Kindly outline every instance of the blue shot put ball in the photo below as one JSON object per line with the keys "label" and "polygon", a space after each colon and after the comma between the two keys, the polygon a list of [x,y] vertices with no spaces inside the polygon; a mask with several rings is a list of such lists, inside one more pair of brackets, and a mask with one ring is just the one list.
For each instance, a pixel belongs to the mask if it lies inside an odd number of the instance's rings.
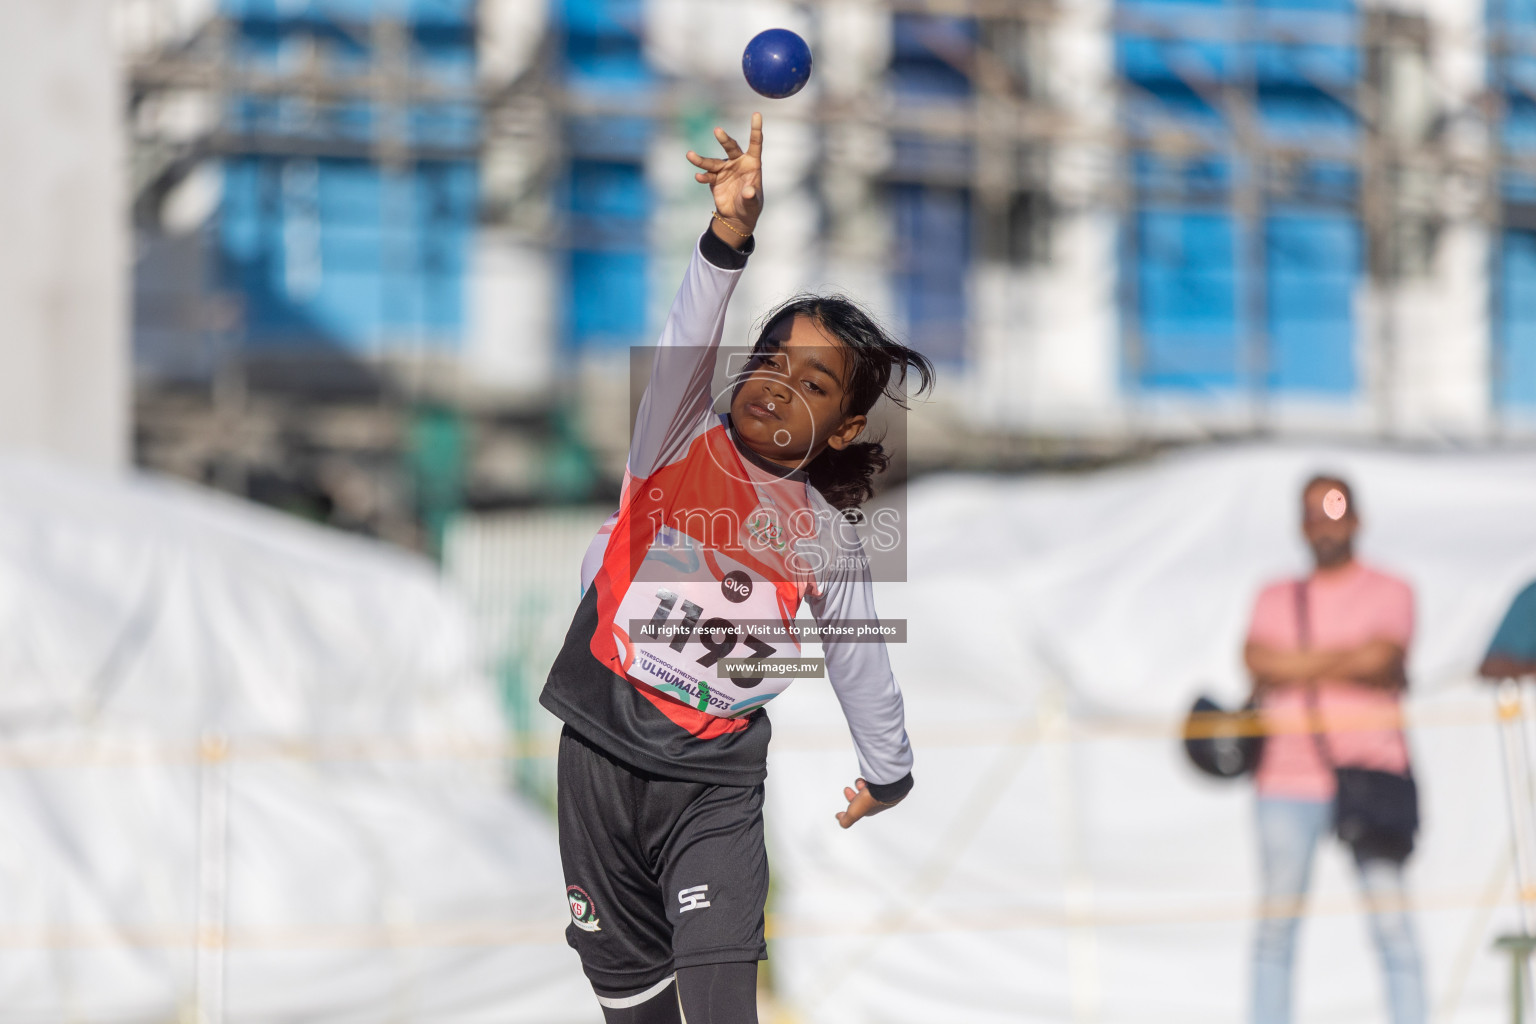
{"label": "blue shot put ball", "polygon": [[743,72],[748,83],[754,90],[765,97],[777,99],[789,97],[800,91],[809,79],[812,65],[812,55],[809,47],[802,37],[787,29],[769,29],[758,34],[749,42],[744,52],[742,62]]}

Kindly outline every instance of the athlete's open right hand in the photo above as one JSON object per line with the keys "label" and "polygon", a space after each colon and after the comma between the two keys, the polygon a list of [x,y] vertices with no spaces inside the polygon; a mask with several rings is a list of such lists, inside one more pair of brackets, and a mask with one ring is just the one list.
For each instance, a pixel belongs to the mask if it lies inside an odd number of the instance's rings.
{"label": "athlete's open right hand", "polygon": [[837,813],[836,817],[841,827],[846,829],[862,818],[880,813],[896,805],[879,802],[868,790],[866,779],[860,778],[855,781],[857,789],[845,786],[844,795],[848,803],[847,809]]}
{"label": "athlete's open right hand", "polygon": [[696,181],[710,185],[716,210],[730,231],[717,232],[723,240],[737,249],[753,232],[763,206],[761,160],[763,136],[761,113],[753,113],[748,146],[744,152],[737,142],[720,127],[715,128],[714,134],[725,153],[725,159],[703,157],[690,149],[687,159],[701,170],[695,174]]}

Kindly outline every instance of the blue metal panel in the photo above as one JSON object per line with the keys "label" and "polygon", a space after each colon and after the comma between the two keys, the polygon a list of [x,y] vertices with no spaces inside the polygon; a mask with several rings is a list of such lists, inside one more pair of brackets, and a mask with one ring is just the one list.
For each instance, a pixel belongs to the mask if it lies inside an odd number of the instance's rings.
{"label": "blue metal panel", "polygon": [[1199,14],[1209,13],[1212,7],[1230,11],[1250,6],[1260,11],[1273,12],[1352,12],[1357,8],[1356,0],[1119,0],[1120,6],[1143,11],[1152,10],[1175,13],[1183,9]]}
{"label": "blue metal panel", "polygon": [[1229,75],[1235,55],[1233,48],[1207,40],[1171,39],[1124,35],[1117,38],[1117,50],[1123,73],[1139,83],[1168,83],[1182,89],[1188,88],[1183,84],[1185,78],[1208,78],[1216,81]]}
{"label": "blue metal panel", "polygon": [[892,88],[903,102],[926,102],[967,97],[972,91],[970,76],[964,70],[971,60],[975,49],[976,31],[975,23],[972,19],[898,13],[893,18],[893,47],[890,70]]}
{"label": "blue metal panel", "polygon": [[1536,405],[1536,231],[1505,231],[1503,235],[1502,273],[1500,277],[1502,322],[1498,326],[1496,342],[1500,347],[1501,372],[1497,385],[1496,399],[1500,404],[1530,408]]}
{"label": "blue metal panel", "polygon": [[651,134],[650,122],[646,119],[637,117],[612,117],[598,118],[578,117],[567,120],[565,127],[567,149],[575,158],[600,161],[643,162],[649,149]]}
{"label": "blue metal panel", "polygon": [[644,252],[582,251],[571,253],[568,322],[573,344],[586,347],[622,346],[644,342],[647,261]]}
{"label": "blue metal panel", "polygon": [[1165,12],[1175,14],[1186,12],[1205,17],[1213,15],[1212,8],[1221,8],[1227,6],[1231,0],[1119,0],[1118,6],[1123,8],[1140,12]]}
{"label": "blue metal panel", "polygon": [[365,21],[380,17],[397,18],[414,22],[430,23],[467,24],[473,22],[475,0],[220,0],[219,7],[224,14],[236,18],[318,22],[340,20]]}
{"label": "blue metal panel", "polygon": [[649,198],[642,166],[627,162],[604,162],[593,160],[577,160],[571,164],[571,211],[578,218],[591,218],[593,222],[577,225],[583,231],[604,231],[604,222],[623,221],[614,241],[622,241],[625,234],[636,226],[635,221],[643,221],[648,212]]}
{"label": "blue metal panel", "polygon": [[359,225],[332,222],[326,224],[320,239],[320,255],[324,276],[344,273],[380,275],[385,271],[385,261],[381,246],[381,234],[377,224]]}
{"label": "blue metal panel", "polygon": [[966,286],[971,261],[970,206],[968,191],[915,185],[897,185],[891,193],[896,242],[895,283],[899,301],[903,304],[911,343],[933,359],[958,362],[966,355]]}
{"label": "blue metal panel", "polygon": [[261,171],[260,162],[250,158],[235,158],[225,162],[223,177],[224,184],[218,222],[223,250],[235,259],[254,260],[259,252],[261,244],[259,195]]}
{"label": "blue metal panel", "polygon": [[1490,22],[1527,26],[1536,24],[1536,0],[1488,0],[1486,7],[1487,17]]}
{"label": "blue metal panel", "polygon": [[475,18],[476,0],[410,0],[406,5],[408,19],[419,24],[446,24],[462,29],[472,25]]}
{"label": "blue metal panel", "polygon": [[[966,291],[972,259],[970,195],[964,186],[971,179],[973,155],[970,143],[896,134],[893,139],[892,177],[930,182],[952,179],[953,186],[902,183],[891,186],[890,197],[896,248],[893,258],[893,286],[904,312],[911,343],[933,359],[956,362],[965,358],[968,313]],[[906,105],[965,103],[973,90],[966,69],[974,58],[977,30],[975,19],[898,13],[892,19],[892,56],[887,80],[899,103]]]}
{"label": "blue metal panel", "polygon": [[[1498,348],[1498,376],[1493,382],[1493,399],[1498,405],[1530,408],[1536,404],[1536,233],[1526,230],[1506,230],[1500,233],[1501,257],[1495,308],[1500,321],[1493,325],[1493,344]],[[1529,156],[1536,148],[1536,99],[1531,98],[1536,85],[1536,56],[1517,48],[1490,58],[1487,74],[1490,88],[1504,95],[1503,143],[1511,150]],[[1503,31],[1527,45],[1536,22],[1536,0],[1486,0],[1485,13],[1490,31]],[[1503,202],[1527,210],[1536,206],[1536,177],[1520,171],[1505,171],[1500,184]]]}
{"label": "blue metal panel", "polygon": [[464,324],[463,293],[463,275],[461,271],[426,273],[421,279],[421,292],[422,296],[421,319],[427,331],[427,337],[441,341],[455,337],[462,332]]}
{"label": "blue metal panel", "polygon": [[1237,279],[1236,236],[1232,218],[1226,213],[1170,210],[1143,210],[1135,216],[1137,267],[1127,269],[1137,275],[1141,348],[1141,363],[1136,384],[1146,389],[1199,392],[1227,391],[1239,385],[1243,364],[1239,338],[1239,283]]}
{"label": "blue metal panel", "polygon": [[1131,156],[1135,186],[1144,192],[1164,195],[1175,194],[1186,200],[1200,199],[1216,203],[1224,202],[1233,179],[1231,164],[1226,158],[1204,155],[1181,160],[1167,158],[1145,153],[1136,153]]}
{"label": "blue metal panel", "polygon": [[1253,50],[1254,72],[1261,85],[1300,87],[1314,87],[1318,82],[1345,87],[1352,86],[1361,71],[1360,51],[1352,46],[1312,43],[1266,43],[1255,44]]}
{"label": "blue metal panel", "polygon": [[599,36],[627,35],[638,38],[644,15],[642,0],[554,0],[553,12],[564,24],[569,33]]}
{"label": "blue metal panel", "polygon": [[554,0],[552,13],[564,29],[566,69],[569,83],[578,88],[644,87],[654,77],[645,62],[641,36],[644,14],[639,0]]}
{"label": "blue metal panel", "polygon": [[578,35],[568,37],[566,52],[571,84],[577,86],[606,85],[622,82],[643,85],[651,80],[639,45],[620,38]]}
{"label": "blue metal panel", "polygon": [[325,274],[317,294],[309,305],[314,325],[329,336],[356,339],[355,343],[344,346],[355,351],[367,351],[367,341],[382,334],[386,326],[383,316],[387,283],[384,275],[369,269],[356,270],[335,270]]}
{"label": "blue metal panel", "polygon": [[1506,118],[1504,124],[1504,143],[1511,149],[1528,152],[1536,147],[1536,102],[1523,93],[1524,86],[1516,85],[1506,97]]}
{"label": "blue metal panel", "polygon": [[[369,353],[389,344],[455,343],[463,330],[463,282],[477,202],[477,169],[473,160],[420,160],[405,170],[387,171],[366,159],[255,156],[227,158],[218,233],[226,282],[245,294],[249,344],[324,346]],[[236,59],[253,67],[286,68],[317,46],[335,71],[361,72],[371,60],[369,33],[342,23],[390,16],[407,22],[413,71],[445,85],[470,85],[475,73],[474,0],[221,0],[221,7],[234,21]],[[385,123],[366,99],[316,106],[300,99],[235,97],[228,114],[232,132],[260,138],[259,151],[269,151],[281,139],[326,138],[372,143]],[[477,144],[480,127],[472,105],[432,104],[406,110],[403,127],[415,144],[468,152]]]}
{"label": "blue metal panel", "polygon": [[[1237,248],[1239,234],[1232,216],[1221,211],[1144,210],[1136,217],[1137,243],[1137,287],[1142,359],[1136,384],[1146,389],[1218,393],[1246,387],[1244,340],[1249,333],[1241,301],[1243,286]],[[1359,224],[1347,216],[1309,209],[1291,209],[1269,217],[1265,227],[1268,388],[1278,393],[1347,395],[1356,388],[1354,299],[1362,274]]]}
{"label": "blue metal panel", "polygon": [[1362,242],[1359,224],[1348,216],[1310,210],[1291,210],[1268,218],[1266,230],[1267,305],[1269,325],[1269,387],[1278,392],[1348,396],[1356,388],[1354,304],[1362,273]]}
{"label": "blue metal panel", "polygon": [[1358,122],[1352,112],[1339,101],[1314,87],[1273,84],[1261,87],[1258,96],[1258,106],[1264,127],[1270,136],[1278,138],[1317,140],[1325,136],[1344,141],[1351,139],[1358,129]]}
{"label": "blue metal panel", "polygon": [[[643,166],[652,131],[647,120],[636,118],[574,119],[565,126],[571,160],[564,185],[570,237],[580,241],[568,259],[565,319],[567,343],[577,347],[619,346],[646,342],[649,261],[646,250],[651,201]],[[647,87],[654,77],[644,58],[641,36],[644,11],[640,0],[552,0],[551,14],[564,33],[564,69],[567,84],[580,91],[628,94]]]}
{"label": "blue metal panel", "polygon": [[1132,117],[1144,111],[1213,129],[1223,129],[1224,117],[1201,92],[1201,82],[1213,89],[1248,73],[1247,65],[1251,62],[1259,109],[1267,129],[1277,134],[1329,132],[1347,138],[1356,128],[1353,116],[1328,89],[1350,89],[1359,71],[1358,53],[1353,47],[1266,43],[1246,47],[1214,41],[1123,35],[1116,39],[1117,55],[1123,74],[1139,87],[1129,102]]}
{"label": "blue metal panel", "polygon": [[375,165],[361,161],[326,160],[318,164],[318,200],[327,223],[340,226],[349,225],[363,225],[377,233],[381,222],[383,185],[378,169]]}
{"label": "blue metal panel", "polygon": [[1351,164],[1314,161],[1291,168],[1292,190],[1298,201],[1319,206],[1331,206],[1342,209],[1352,205],[1360,185],[1359,171]]}
{"label": "blue metal panel", "polygon": [[625,345],[643,341],[646,324],[647,262],[644,247],[650,202],[643,166],[636,163],[588,160],[572,160],[568,181],[572,237],[582,239],[585,246],[571,253],[568,325],[571,343],[579,346]]}
{"label": "blue metal panel", "polygon": [[1191,83],[1202,80],[1218,84],[1227,76],[1230,54],[1227,49],[1213,43],[1123,35],[1116,38],[1116,53],[1122,72],[1137,88],[1128,91],[1123,112],[1133,134],[1141,123],[1160,124],[1169,119],[1200,133],[1209,143],[1219,145],[1229,134],[1224,115]]}
{"label": "blue metal panel", "polygon": [[468,165],[424,165],[410,171],[384,173],[375,165],[361,161],[241,158],[228,161],[219,228],[228,282],[246,295],[252,344],[321,344],[365,353],[398,338],[418,343],[453,343],[463,330],[463,282],[475,203],[475,171]]}
{"label": "blue metal panel", "polygon": [[[891,61],[888,74],[889,86],[902,106],[964,103],[972,92],[972,83],[964,70],[974,58],[976,26],[971,19],[897,13],[893,18]],[[947,178],[958,185],[972,178],[972,148],[969,142],[940,140],[925,136],[894,134],[891,173],[898,178],[930,181]]]}
{"label": "blue metal panel", "polygon": [[[1134,278],[1140,361],[1126,378],[1129,387],[1218,394],[1252,388],[1245,345],[1255,332],[1245,305],[1241,230],[1231,214],[1231,191],[1249,170],[1214,155],[1181,162],[1139,153],[1132,162],[1142,205],[1129,224],[1136,262],[1121,269]],[[1220,29],[1236,29],[1241,0],[1192,3],[1182,0],[1120,0],[1119,7],[1145,19],[1146,29],[1116,37],[1117,57],[1126,76],[1138,86],[1124,111],[1133,136],[1142,124],[1177,122],[1223,150],[1234,142],[1226,116],[1201,94],[1200,80],[1215,87],[1252,78],[1261,124],[1271,137],[1329,138],[1350,146],[1359,129],[1351,112],[1334,98],[1334,90],[1351,90],[1361,71],[1361,53],[1352,45],[1275,42],[1243,43],[1234,31],[1225,42]],[[1291,169],[1293,188],[1304,205],[1274,210],[1264,224],[1267,374],[1261,384],[1277,392],[1342,395],[1355,389],[1353,303],[1362,271],[1359,226],[1344,213],[1357,192],[1357,176],[1350,166],[1319,163]],[[1265,24],[1276,30],[1300,21],[1324,19],[1340,41],[1348,39],[1360,17],[1353,0],[1254,0]],[[1213,34],[1200,40],[1177,39],[1178,18],[1201,17]]]}
{"label": "blue metal panel", "polygon": [[1355,11],[1358,5],[1355,0],[1254,0],[1254,6],[1262,9],[1346,13]]}

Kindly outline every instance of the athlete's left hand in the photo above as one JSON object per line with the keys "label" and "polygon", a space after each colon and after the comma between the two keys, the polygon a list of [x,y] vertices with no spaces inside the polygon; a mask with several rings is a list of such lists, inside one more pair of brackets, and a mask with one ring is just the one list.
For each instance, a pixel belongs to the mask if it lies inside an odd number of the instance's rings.
{"label": "athlete's left hand", "polygon": [[857,789],[845,786],[844,795],[849,807],[844,811],[837,813],[836,817],[841,827],[846,829],[862,818],[877,814],[896,805],[879,802],[868,790],[866,779],[860,778],[855,781]]}

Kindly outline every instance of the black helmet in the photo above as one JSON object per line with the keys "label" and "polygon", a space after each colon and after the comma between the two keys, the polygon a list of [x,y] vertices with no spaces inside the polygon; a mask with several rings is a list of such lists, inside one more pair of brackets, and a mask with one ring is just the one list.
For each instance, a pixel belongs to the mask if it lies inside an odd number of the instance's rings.
{"label": "black helmet", "polygon": [[1185,751],[1192,763],[1203,772],[1221,778],[1234,778],[1253,771],[1258,765],[1263,743],[1259,718],[1252,703],[1237,711],[1228,711],[1203,694],[1195,702],[1184,723],[1183,738]]}

